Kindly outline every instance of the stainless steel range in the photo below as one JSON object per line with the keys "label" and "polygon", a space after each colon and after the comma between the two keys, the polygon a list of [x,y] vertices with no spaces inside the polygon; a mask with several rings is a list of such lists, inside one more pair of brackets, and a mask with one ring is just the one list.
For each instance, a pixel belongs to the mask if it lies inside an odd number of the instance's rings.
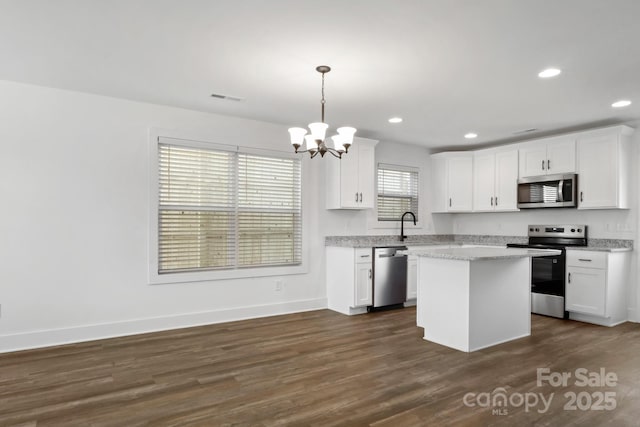
{"label": "stainless steel range", "polygon": [[508,244],[507,247],[550,249],[556,249],[561,250],[561,254],[546,257],[532,258],[531,277],[532,294],[531,303],[531,309],[532,313],[561,318],[568,318],[565,308],[565,275],[566,253],[565,248],[569,246],[587,246],[587,225],[530,225],[528,229],[529,244]]}

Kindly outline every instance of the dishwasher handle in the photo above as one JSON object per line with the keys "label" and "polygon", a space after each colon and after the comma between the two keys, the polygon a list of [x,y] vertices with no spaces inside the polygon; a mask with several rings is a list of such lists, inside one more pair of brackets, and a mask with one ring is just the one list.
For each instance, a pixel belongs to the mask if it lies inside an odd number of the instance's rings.
{"label": "dishwasher handle", "polygon": [[400,257],[404,257],[408,256],[406,254],[398,253],[395,253],[391,254],[380,254],[379,253],[378,258],[387,258]]}
{"label": "dishwasher handle", "polygon": [[383,248],[374,248],[374,256],[376,259],[383,258],[406,257],[407,256],[405,252],[408,249],[405,247],[387,247]]}

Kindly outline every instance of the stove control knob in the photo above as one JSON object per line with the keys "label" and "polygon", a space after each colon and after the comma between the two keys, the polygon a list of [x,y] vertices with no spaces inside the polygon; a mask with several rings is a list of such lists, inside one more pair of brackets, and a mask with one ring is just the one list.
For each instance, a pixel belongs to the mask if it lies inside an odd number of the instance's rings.
{"label": "stove control knob", "polygon": [[539,228],[535,228],[535,231],[538,232],[540,231]]}
{"label": "stove control knob", "polygon": [[529,231],[534,231],[534,229],[532,228],[530,228]]}
{"label": "stove control knob", "polygon": [[582,229],[580,229],[576,230],[580,233],[582,232]]}
{"label": "stove control knob", "polygon": [[571,231],[572,233],[576,231],[575,229],[571,229]]}

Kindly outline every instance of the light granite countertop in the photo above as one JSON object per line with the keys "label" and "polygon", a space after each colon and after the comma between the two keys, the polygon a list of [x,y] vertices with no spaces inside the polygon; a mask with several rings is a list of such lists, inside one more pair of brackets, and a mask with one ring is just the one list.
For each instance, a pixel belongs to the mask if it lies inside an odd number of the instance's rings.
{"label": "light granite countertop", "polygon": [[610,252],[626,252],[633,251],[633,247],[613,247],[591,246],[587,246],[585,247],[568,247],[567,249],[571,250],[584,251]]}
{"label": "light granite countertop", "polygon": [[562,252],[558,250],[552,250],[515,248],[465,247],[458,247],[454,248],[439,248],[408,250],[407,254],[423,257],[453,260],[472,261],[524,258],[538,257],[554,255],[558,255]]}
{"label": "light granite countertop", "polygon": [[[445,245],[472,245],[505,246],[510,243],[524,244],[528,243],[528,238],[524,236],[467,235],[410,235],[402,242],[398,235],[366,235],[364,236],[326,236],[325,241],[325,246],[331,246],[361,248],[388,246],[400,246],[415,247]],[[588,247],[574,247],[570,249],[591,251],[622,252],[633,250],[633,240],[623,239],[603,239],[596,238],[588,240]]]}

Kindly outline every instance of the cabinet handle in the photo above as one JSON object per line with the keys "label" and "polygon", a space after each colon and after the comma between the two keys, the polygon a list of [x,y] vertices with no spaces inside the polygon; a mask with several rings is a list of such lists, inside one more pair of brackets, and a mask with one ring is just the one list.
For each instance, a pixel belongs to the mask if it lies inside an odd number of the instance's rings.
{"label": "cabinet handle", "polygon": [[372,277],[372,271],[373,270],[369,269],[369,279],[373,278]]}
{"label": "cabinet handle", "polygon": [[491,202],[490,203],[492,207],[493,205],[493,197],[491,197]]}
{"label": "cabinet handle", "polygon": [[550,160],[547,160],[547,170],[550,170]]}
{"label": "cabinet handle", "polygon": [[590,262],[593,260],[589,259],[580,258],[577,260],[581,261],[586,262]]}
{"label": "cabinet handle", "polygon": [[449,207],[453,206],[452,205],[452,200],[453,199],[449,198]]}
{"label": "cabinet handle", "polygon": [[571,283],[571,273],[568,273],[568,283]]}
{"label": "cabinet handle", "polygon": [[356,191],[355,196],[355,202],[358,202],[358,194]]}
{"label": "cabinet handle", "polygon": [[360,200],[358,201],[362,202],[363,200],[362,193],[360,193]]}
{"label": "cabinet handle", "polygon": [[545,170],[545,162],[546,161],[542,160],[542,170]]}
{"label": "cabinet handle", "polygon": [[580,195],[580,202],[583,202],[583,193],[581,190]]}
{"label": "cabinet handle", "polygon": [[496,195],[495,200],[495,206],[498,206],[498,198]]}

